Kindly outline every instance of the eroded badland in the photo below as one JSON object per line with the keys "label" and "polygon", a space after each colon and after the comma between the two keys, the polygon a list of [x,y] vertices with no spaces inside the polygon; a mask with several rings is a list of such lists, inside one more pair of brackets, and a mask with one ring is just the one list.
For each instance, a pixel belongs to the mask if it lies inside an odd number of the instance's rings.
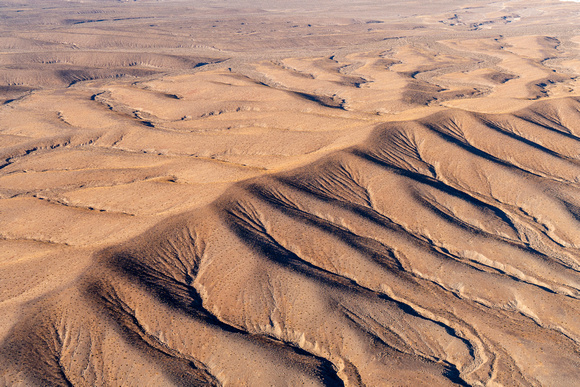
{"label": "eroded badland", "polygon": [[295,386],[299,385],[356,386],[574,386],[580,379],[580,3],[552,1],[206,1],[128,1],[1,0],[0,13],[0,386]]}

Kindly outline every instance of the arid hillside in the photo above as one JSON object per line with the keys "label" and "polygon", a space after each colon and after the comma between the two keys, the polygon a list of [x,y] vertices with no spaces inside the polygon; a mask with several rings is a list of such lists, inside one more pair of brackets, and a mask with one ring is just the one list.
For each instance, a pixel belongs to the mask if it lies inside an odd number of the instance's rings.
{"label": "arid hillside", "polygon": [[219,1],[34,1],[0,0],[0,386],[446,386],[574,386],[580,378],[580,31],[580,3],[553,1],[340,1],[239,2]]}

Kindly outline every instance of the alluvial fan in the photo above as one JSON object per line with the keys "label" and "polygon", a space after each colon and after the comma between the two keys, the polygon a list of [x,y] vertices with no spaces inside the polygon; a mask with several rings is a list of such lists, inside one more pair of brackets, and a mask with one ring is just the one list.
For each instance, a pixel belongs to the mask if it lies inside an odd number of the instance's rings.
{"label": "alluvial fan", "polygon": [[208,207],[174,217],[125,244],[100,252],[81,279],[31,303],[23,323],[13,328],[1,351],[3,385],[106,385],[113,379],[116,385],[250,385],[342,385],[357,386],[404,385],[523,385],[570,386],[580,381],[580,233],[580,101],[568,98],[539,102],[513,114],[481,114],[449,109],[420,120],[381,124],[366,143],[340,151],[293,171],[262,176],[234,185]]}

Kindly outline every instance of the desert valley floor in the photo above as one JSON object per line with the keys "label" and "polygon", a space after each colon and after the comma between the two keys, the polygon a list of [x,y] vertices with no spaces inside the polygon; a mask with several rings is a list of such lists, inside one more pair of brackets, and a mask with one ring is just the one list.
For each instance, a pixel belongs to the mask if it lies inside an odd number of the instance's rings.
{"label": "desert valley floor", "polygon": [[0,0],[0,386],[575,386],[580,379],[580,3],[551,0],[533,1],[367,1],[85,0]]}

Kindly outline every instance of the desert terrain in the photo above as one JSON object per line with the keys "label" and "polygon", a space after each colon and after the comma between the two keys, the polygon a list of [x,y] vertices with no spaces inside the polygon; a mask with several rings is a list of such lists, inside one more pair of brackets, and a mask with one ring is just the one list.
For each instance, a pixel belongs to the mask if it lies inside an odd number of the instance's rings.
{"label": "desert terrain", "polygon": [[105,0],[0,0],[0,386],[575,386],[580,380],[580,2],[552,0],[393,1]]}

